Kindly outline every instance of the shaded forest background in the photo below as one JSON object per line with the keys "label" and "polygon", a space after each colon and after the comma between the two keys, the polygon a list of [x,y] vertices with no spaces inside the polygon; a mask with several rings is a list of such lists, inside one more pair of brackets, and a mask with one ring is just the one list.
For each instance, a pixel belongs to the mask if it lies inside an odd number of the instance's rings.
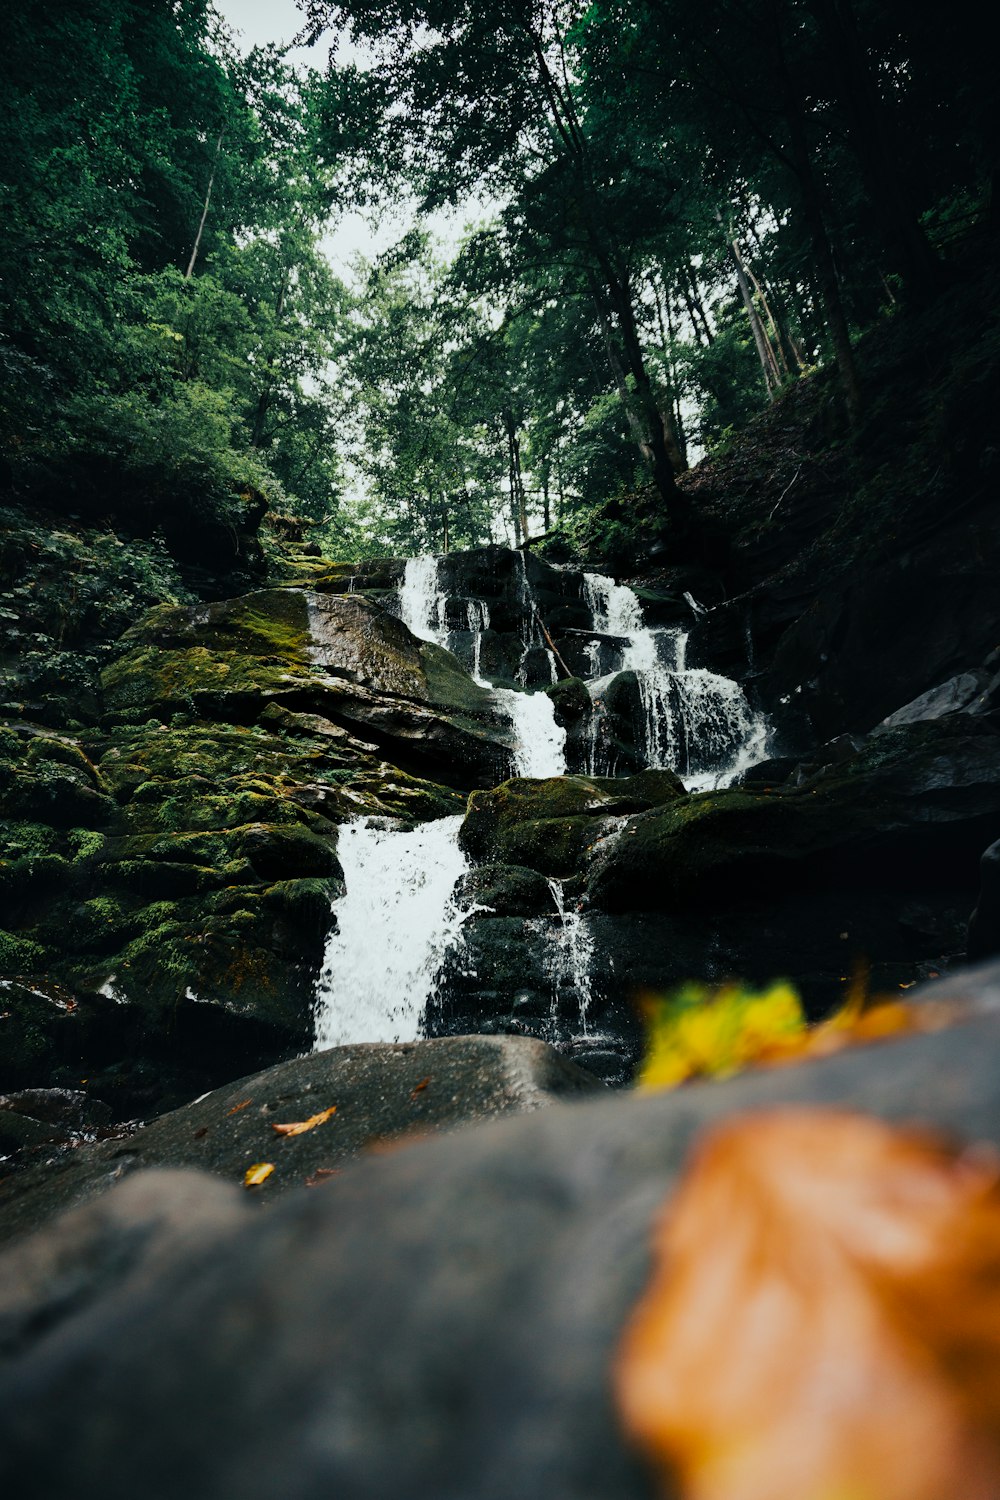
{"label": "shaded forest background", "polygon": [[[651,540],[690,528],[698,499],[682,477],[695,457],[722,451],[749,419],[817,370],[836,388],[843,436],[869,420],[863,334],[935,299],[955,275],[955,246],[993,227],[998,148],[988,58],[970,6],[951,10],[947,27],[921,8],[856,0],[617,0],[305,4],[302,33],[314,39],[350,34],[366,64],[294,69],[275,47],[241,55],[207,0],[25,0],[8,20],[0,74],[0,463],[9,499],[153,540],[191,566],[237,555],[266,513],[276,531],[296,525],[339,558],[438,551],[559,531],[573,543],[613,547],[616,515],[654,499]],[[322,255],[321,239],[342,212],[406,201],[425,209],[489,201],[492,214],[446,254],[418,229],[343,284]]]}

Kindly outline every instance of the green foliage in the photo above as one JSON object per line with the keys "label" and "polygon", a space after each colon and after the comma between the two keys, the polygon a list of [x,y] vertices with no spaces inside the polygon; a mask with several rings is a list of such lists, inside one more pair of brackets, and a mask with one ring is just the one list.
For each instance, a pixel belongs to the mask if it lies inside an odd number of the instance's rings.
{"label": "green foliage", "polygon": [[30,974],[37,971],[45,959],[45,950],[38,944],[31,940],[0,929],[0,974],[11,976]]}

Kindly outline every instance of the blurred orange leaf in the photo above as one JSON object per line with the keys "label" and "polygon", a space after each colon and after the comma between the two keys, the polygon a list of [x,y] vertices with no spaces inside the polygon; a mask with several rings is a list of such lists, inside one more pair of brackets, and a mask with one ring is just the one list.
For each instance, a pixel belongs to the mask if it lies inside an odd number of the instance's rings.
{"label": "blurred orange leaf", "polygon": [[300,1135],[315,1128],[326,1121],[336,1112],[337,1106],[332,1106],[327,1109],[316,1114],[304,1121],[285,1124],[272,1123],[271,1127],[273,1132],[280,1136],[287,1137]]}
{"label": "blurred orange leaf", "polygon": [[263,1162],[252,1165],[248,1168],[244,1177],[244,1186],[248,1188],[261,1185],[275,1170],[274,1164]]}
{"label": "blurred orange leaf", "polygon": [[411,1097],[415,1098],[418,1094],[426,1089],[430,1081],[430,1075],[427,1075],[414,1086],[411,1092]]}
{"label": "blurred orange leaf", "polygon": [[615,1372],[616,1395],[627,1433],[647,1454],[662,1477],[664,1494],[696,1500],[983,1500],[1000,1493],[1000,1172],[995,1155],[955,1152],[932,1136],[843,1111],[787,1110],[734,1119],[704,1137],[656,1233],[654,1276],[623,1337]]}
{"label": "blurred orange leaf", "polygon": [[253,1101],[249,1098],[238,1103],[233,1107],[227,1111],[227,1117],[239,1112],[251,1105]]}

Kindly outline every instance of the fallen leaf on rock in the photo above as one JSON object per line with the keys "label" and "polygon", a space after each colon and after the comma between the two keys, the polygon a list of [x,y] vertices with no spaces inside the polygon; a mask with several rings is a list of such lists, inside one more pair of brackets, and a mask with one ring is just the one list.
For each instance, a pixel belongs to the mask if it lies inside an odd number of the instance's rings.
{"label": "fallen leaf on rock", "polygon": [[208,1134],[208,1126],[201,1126],[194,1131],[193,1135],[195,1139],[200,1139],[204,1137]]}
{"label": "fallen leaf on rock", "polygon": [[274,1164],[263,1162],[254,1164],[247,1169],[244,1178],[244,1186],[248,1188],[261,1185],[275,1170]]}
{"label": "fallen leaf on rock", "polygon": [[315,1170],[313,1174],[305,1180],[305,1186],[310,1188],[318,1186],[331,1179],[341,1174],[341,1169],[333,1169],[320,1167]]}
{"label": "fallen leaf on rock", "polygon": [[426,1089],[430,1081],[430,1074],[419,1081],[413,1088],[410,1096],[415,1098],[418,1094]]}
{"label": "fallen leaf on rock", "polygon": [[995,1152],[958,1152],[930,1135],[844,1111],[784,1110],[732,1119],[703,1137],[656,1232],[654,1276],[623,1337],[615,1368],[615,1394],[627,1434],[645,1451],[663,1480],[663,1493],[689,1500],[989,1500],[1000,1492],[1000,1170]]}
{"label": "fallen leaf on rock", "polygon": [[239,1112],[245,1109],[253,1103],[252,1099],[248,1099],[241,1101],[227,1111],[227,1117]]}
{"label": "fallen leaf on rock", "polygon": [[300,1135],[315,1128],[326,1121],[336,1112],[337,1106],[332,1106],[327,1109],[312,1116],[304,1121],[285,1124],[272,1123],[271,1127],[273,1132],[280,1136],[287,1137]]}

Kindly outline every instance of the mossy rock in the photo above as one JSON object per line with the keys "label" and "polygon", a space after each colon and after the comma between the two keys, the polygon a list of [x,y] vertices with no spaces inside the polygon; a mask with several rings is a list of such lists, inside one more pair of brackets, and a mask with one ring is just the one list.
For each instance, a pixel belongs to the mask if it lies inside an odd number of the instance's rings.
{"label": "mossy rock", "polygon": [[592,713],[593,706],[589,691],[585,683],[580,678],[568,678],[544,690],[553,702],[555,720],[561,727],[571,728]]}
{"label": "mossy rock", "polygon": [[456,889],[456,898],[464,908],[480,907],[498,916],[525,916],[550,915],[555,909],[553,893],[547,879],[536,870],[516,865],[493,863],[478,867],[463,877]]}
{"label": "mossy rock", "polygon": [[290,664],[280,657],[249,656],[239,650],[213,651],[199,644],[176,650],[154,645],[142,645],[108,667],[101,676],[106,708],[112,714],[139,710],[145,713],[155,710],[169,716],[182,709],[190,709],[202,717],[249,722],[270,699],[312,687],[312,674],[306,665]]}
{"label": "mossy rock", "polygon": [[[682,782],[672,771],[647,771],[622,779],[570,776],[544,779],[516,778],[488,791],[474,792],[469,799],[467,814],[460,835],[461,846],[470,854],[481,858],[498,857],[538,869],[547,868],[531,860],[517,858],[509,841],[518,825],[574,818],[606,818],[670,804],[686,796]],[[575,836],[569,842],[580,842]]]}
{"label": "mossy rock", "polygon": [[609,911],[678,909],[718,897],[752,900],[831,881],[855,888],[876,887],[910,882],[946,885],[967,877],[1000,818],[1000,735],[995,724],[968,719],[907,726],[877,737],[852,759],[798,787],[756,792],[735,788],[700,794],[634,817],[623,839],[608,846],[591,871],[589,892],[592,903]]}

